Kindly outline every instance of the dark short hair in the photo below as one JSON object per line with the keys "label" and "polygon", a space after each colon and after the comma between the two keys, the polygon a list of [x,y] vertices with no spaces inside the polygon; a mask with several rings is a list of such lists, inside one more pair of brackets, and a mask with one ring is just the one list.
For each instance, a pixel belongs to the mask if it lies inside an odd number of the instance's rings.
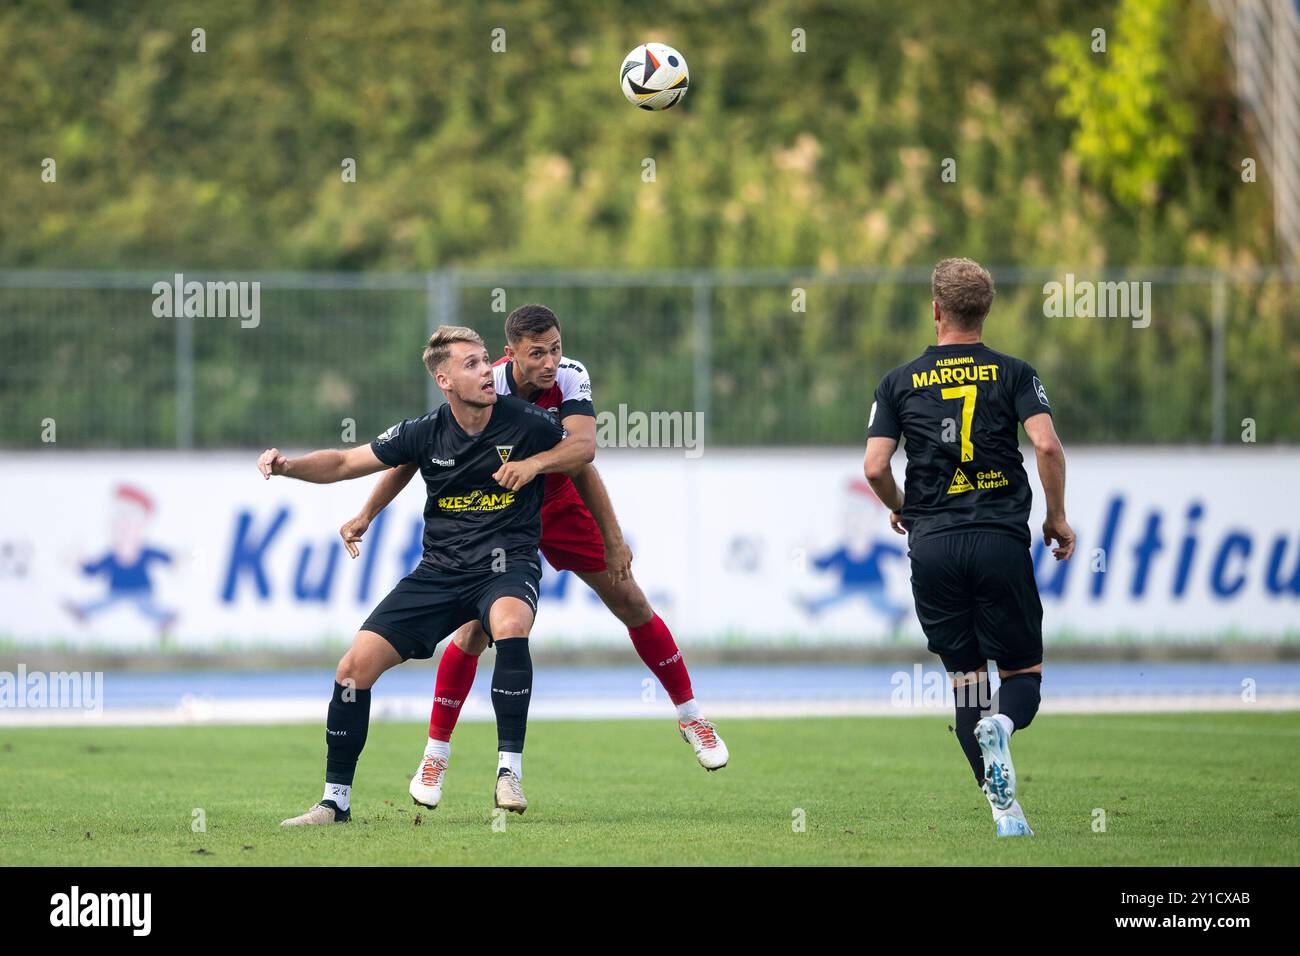
{"label": "dark short hair", "polygon": [[990,273],[977,263],[967,258],[951,258],[940,261],[935,267],[932,277],[932,294],[942,316],[966,331],[978,330],[989,312],[995,293],[994,283]]}
{"label": "dark short hair", "polygon": [[544,305],[536,304],[525,304],[512,311],[508,316],[505,323],[505,335],[508,342],[513,344],[524,338],[535,338],[554,328],[558,330],[560,326],[559,320],[553,311]]}

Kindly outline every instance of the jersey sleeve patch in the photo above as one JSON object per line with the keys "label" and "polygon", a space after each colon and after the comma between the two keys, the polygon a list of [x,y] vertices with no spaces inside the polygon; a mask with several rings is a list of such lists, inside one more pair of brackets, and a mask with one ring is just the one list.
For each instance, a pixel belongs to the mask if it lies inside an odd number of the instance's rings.
{"label": "jersey sleeve patch", "polygon": [[1032,378],[1032,383],[1036,394],[1041,404],[1046,407],[1050,407],[1050,403],[1043,385],[1038,377],[1035,374]]}
{"label": "jersey sleeve patch", "polygon": [[868,437],[881,437],[897,439],[901,438],[901,428],[895,408],[892,393],[892,375],[887,375],[881,382],[874,395],[867,426]]}
{"label": "jersey sleeve patch", "polygon": [[562,358],[557,370],[556,382],[560,389],[563,402],[576,401],[593,402],[592,388],[588,372],[582,364],[572,359]]}
{"label": "jersey sleeve patch", "polygon": [[372,451],[379,460],[390,467],[418,461],[424,435],[430,419],[430,415],[419,419],[407,419],[391,426],[378,436],[371,444]]}

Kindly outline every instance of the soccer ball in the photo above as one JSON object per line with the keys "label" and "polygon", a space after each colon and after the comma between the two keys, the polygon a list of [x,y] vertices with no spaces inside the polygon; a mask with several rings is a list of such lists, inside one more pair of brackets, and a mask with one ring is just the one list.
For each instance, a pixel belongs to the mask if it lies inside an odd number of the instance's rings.
{"label": "soccer ball", "polygon": [[660,43],[647,43],[634,48],[624,59],[620,73],[620,80],[624,96],[633,104],[644,110],[656,111],[665,110],[679,103],[685,94],[689,83],[688,67],[684,59],[674,48]]}

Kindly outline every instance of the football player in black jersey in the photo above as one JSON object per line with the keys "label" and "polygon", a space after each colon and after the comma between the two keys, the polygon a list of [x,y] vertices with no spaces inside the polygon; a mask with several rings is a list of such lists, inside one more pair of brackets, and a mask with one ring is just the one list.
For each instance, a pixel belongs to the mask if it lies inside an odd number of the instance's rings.
{"label": "football player in black jersey", "polygon": [[543,482],[527,480],[532,472],[573,474],[594,457],[590,443],[567,440],[562,426],[542,409],[516,398],[496,395],[490,357],[479,335],[469,328],[442,326],[430,337],[422,359],[448,400],[434,412],[394,425],[370,444],[345,451],[319,451],[291,460],[272,447],[257,461],[264,478],[282,475],[319,484],[359,477],[408,463],[418,466],[426,485],[424,552],[420,565],[376,607],[339,663],[327,719],[326,785],[322,800],[301,816],[283,821],[284,826],[348,822],[353,775],[368,732],[371,687],[383,672],[409,658],[431,658],[437,643],[469,620],[479,620],[497,649],[491,696],[497,719],[500,759],[495,787],[495,805],[521,814],[527,806],[518,778],[532,684],[532,665],[527,640],[536,612],[541,568],[537,557]]}
{"label": "football player in black jersey", "polygon": [[[1028,726],[1039,708],[1042,667],[1042,610],[1029,549],[1032,493],[1019,450],[1018,425],[1022,425],[1034,447],[1047,508],[1042,532],[1057,561],[1071,557],[1076,539],[1065,517],[1065,460],[1044,388],[1032,366],[984,346],[981,333],[995,293],[990,273],[969,259],[946,259],[937,265],[932,276],[933,310],[937,342],[915,360],[888,373],[877,388],[870,414],[864,472],[876,495],[891,511],[890,524],[898,534],[907,534],[916,611],[931,651],[939,654],[953,681],[957,739],[992,807],[997,836],[1033,836],[1016,797],[1016,777],[1009,750],[1011,734]],[[903,491],[896,485],[889,461],[903,437],[907,462]],[[1002,684],[989,699],[987,661],[996,660]]]}

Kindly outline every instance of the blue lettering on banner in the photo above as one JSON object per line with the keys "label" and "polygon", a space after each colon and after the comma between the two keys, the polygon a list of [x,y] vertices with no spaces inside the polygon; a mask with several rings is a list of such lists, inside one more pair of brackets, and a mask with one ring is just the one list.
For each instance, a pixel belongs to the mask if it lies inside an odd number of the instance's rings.
{"label": "blue lettering on banner", "polygon": [[1289,583],[1282,581],[1282,567],[1287,544],[1287,539],[1285,535],[1279,535],[1275,542],[1271,552],[1266,580],[1266,587],[1271,594],[1283,595],[1288,589],[1293,596],[1300,596],[1300,536],[1297,536],[1297,543],[1295,564]]}
{"label": "blue lettering on banner", "polygon": [[1131,586],[1132,597],[1141,598],[1145,592],[1148,575],[1152,559],[1157,552],[1164,546],[1158,533],[1162,515],[1154,510],[1149,515],[1143,539],[1133,548],[1136,565]]}
{"label": "blue lettering on banner", "polygon": [[281,507],[264,535],[256,543],[249,540],[253,517],[249,511],[241,511],[237,513],[235,531],[221,597],[224,603],[234,603],[237,585],[242,573],[251,574],[258,596],[264,601],[269,599],[270,588],[263,563],[267,550],[289,515],[289,508]]}
{"label": "blue lettering on banner", "polygon": [[[1213,557],[1202,579],[1197,572],[1197,556],[1200,552],[1200,523],[1208,511],[1201,500],[1193,500],[1186,505],[1186,526],[1178,548],[1176,564],[1168,571],[1168,595],[1178,601],[1199,590],[1196,581],[1205,580],[1207,596],[1219,601],[1232,600],[1249,584],[1254,541],[1250,530],[1238,528],[1227,533],[1216,550],[1208,551]],[[1139,602],[1146,598],[1149,584],[1156,590],[1158,556],[1166,547],[1160,531],[1165,515],[1159,509],[1149,512],[1140,538],[1130,546],[1134,563],[1128,589],[1131,598]],[[1264,584],[1270,595],[1300,597],[1300,536],[1295,537],[1295,555],[1288,560],[1292,540],[1284,533],[1274,539],[1265,570]],[[1054,562],[1041,537],[1036,539],[1030,549],[1041,597],[1046,601],[1066,599],[1070,562]],[[1127,502],[1124,495],[1116,494],[1109,499],[1101,526],[1100,540],[1110,572],[1121,570],[1123,562],[1117,563],[1121,523]],[[1093,572],[1089,587],[1094,601],[1104,595],[1106,571]],[[1075,560],[1089,557],[1080,542]]]}
{"label": "blue lettering on banner", "polygon": [[328,554],[324,569],[315,583],[307,581],[307,572],[313,549],[312,545],[304,545],[301,550],[294,580],[294,595],[297,600],[304,602],[311,601],[328,603],[338,556],[342,549],[340,542],[336,540],[331,542],[325,547]]}
{"label": "blue lettering on banner", "polygon": [[[1117,494],[1111,500],[1100,538],[1100,547],[1107,560],[1107,569],[1112,556],[1116,554],[1114,547],[1120,521],[1124,506],[1124,499]],[[1092,575],[1092,595],[1094,599],[1099,599],[1103,595],[1106,579],[1106,571],[1100,571]]]}
{"label": "blue lettering on banner", "polygon": [[[1223,598],[1230,598],[1245,585],[1246,577],[1244,567],[1251,551],[1252,541],[1248,535],[1240,531],[1234,531],[1225,537],[1214,564],[1211,579],[1211,586],[1216,596]],[[1238,549],[1241,553],[1242,569],[1231,583],[1225,582],[1224,577],[1232,553]]]}
{"label": "blue lettering on banner", "polygon": [[365,541],[366,546],[362,556],[362,571],[358,588],[357,599],[358,603],[367,603],[370,596],[372,579],[377,556],[380,550],[388,511],[381,511],[370,524]]}
{"label": "blue lettering on banner", "polygon": [[1187,513],[1188,527],[1184,537],[1173,587],[1173,595],[1179,599],[1184,595],[1189,579],[1197,542],[1196,533],[1196,523],[1205,512],[1200,502],[1193,502]]}
{"label": "blue lettering on banner", "polygon": [[[1202,541],[1204,524],[1212,511],[1201,498],[1151,509],[1140,524],[1123,533],[1127,496],[1117,493],[1105,500],[1098,536],[1080,534],[1080,542],[1094,540],[1105,550],[1107,570],[1122,582],[1116,586],[1127,590],[1111,599],[1141,604],[1151,599],[1238,601],[1256,585],[1263,596],[1295,602],[1300,598],[1300,534],[1236,527]],[[236,604],[246,591],[255,600],[287,599],[303,605],[329,604],[336,596],[341,546],[334,538],[328,544],[293,535],[294,540],[282,541],[291,510],[282,505],[262,516],[245,509],[237,510],[219,594],[223,604]],[[412,517],[405,532],[386,530],[387,513],[382,513],[371,523],[357,567],[357,585],[349,598],[362,605],[369,605],[423,560],[423,518]],[[1038,534],[1030,553],[1043,602],[1065,601],[1072,580],[1089,589],[1094,602],[1105,597],[1107,572],[1070,571],[1074,564],[1091,562],[1089,551],[1080,544],[1073,562],[1056,562]],[[563,601],[570,597],[575,576],[547,567],[540,589],[543,600]],[[1181,510],[1185,521],[1177,536],[1165,537],[1166,519]],[[272,575],[280,578],[280,594],[272,595]]]}

